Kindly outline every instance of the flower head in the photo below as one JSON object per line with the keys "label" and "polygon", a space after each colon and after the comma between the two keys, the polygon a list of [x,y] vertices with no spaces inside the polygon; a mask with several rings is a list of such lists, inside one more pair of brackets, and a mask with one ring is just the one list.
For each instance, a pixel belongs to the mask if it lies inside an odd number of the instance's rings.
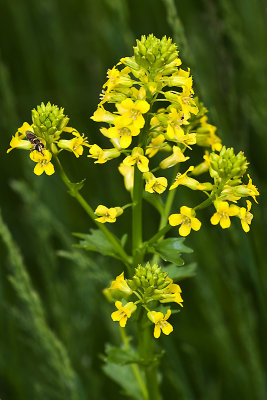
{"label": "flower head", "polygon": [[155,338],[159,338],[161,334],[161,330],[165,335],[169,335],[173,330],[173,326],[166,320],[170,317],[171,313],[171,310],[169,309],[166,314],[165,317],[163,313],[154,311],[149,311],[147,314],[148,318],[155,324],[154,331],[154,336]]}
{"label": "flower head", "polygon": [[189,157],[185,157],[181,149],[177,146],[173,146],[173,154],[161,161],[160,166],[160,168],[165,169],[169,168],[181,162],[183,162],[189,159]]}
{"label": "flower head", "polygon": [[156,178],[152,173],[148,172],[143,175],[146,180],[145,191],[149,192],[150,193],[156,193],[160,194],[164,192],[166,190],[168,183],[166,178],[164,177],[160,177]]}
{"label": "flower head", "polygon": [[239,212],[238,217],[240,218],[242,227],[245,232],[247,233],[250,229],[250,225],[253,218],[253,214],[250,212],[252,203],[248,200],[246,201],[247,205],[247,210],[245,207],[241,207],[239,210]]}
{"label": "flower head", "polygon": [[171,302],[175,302],[181,306],[182,308],[183,306],[183,300],[181,296],[182,291],[179,285],[174,283],[173,282],[170,278],[170,284],[165,288],[161,298],[160,301],[162,303]]}
{"label": "flower head", "polygon": [[196,218],[195,217],[195,210],[186,206],[182,206],[180,209],[180,214],[171,214],[169,217],[169,224],[172,226],[181,225],[179,229],[179,234],[182,236],[186,236],[190,234],[192,228],[195,232],[199,230],[201,226],[201,222]]}
{"label": "flower head", "polygon": [[115,222],[117,217],[121,215],[123,213],[123,209],[121,207],[117,207],[107,208],[106,206],[100,205],[96,208],[95,213],[96,215],[100,217],[95,220],[102,223],[110,222],[108,223],[113,223]]}
{"label": "flower head", "polygon": [[239,212],[239,207],[233,204],[229,205],[229,203],[225,201],[222,201],[218,200],[214,202],[215,207],[217,211],[211,218],[210,222],[214,225],[216,225],[220,223],[220,225],[223,229],[228,228],[231,226],[230,216],[236,216]]}
{"label": "flower head", "polygon": [[37,163],[34,169],[34,173],[37,175],[41,175],[44,171],[47,175],[52,175],[55,171],[53,164],[50,161],[52,157],[52,155],[48,150],[44,149],[42,153],[36,150],[35,150],[30,153],[30,157],[33,161]]}
{"label": "flower head", "polygon": [[111,316],[112,320],[114,321],[118,321],[121,327],[125,327],[126,325],[127,319],[131,317],[132,313],[136,310],[137,306],[132,302],[128,302],[125,306],[122,306],[122,302],[116,300],[115,305],[118,310],[112,313]]}
{"label": "flower head", "polygon": [[123,175],[124,179],[124,183],[125,187],[127,190],[131,190],[133,188],[134,182],[134,167],[132,166],[127,165],[123,163],[121,163],[118,168],[120,173]]}
{"label": "flower head", "polygon": [[133,101],[132,99],[128,98],[119,103],[116,104],[117,109],[120,115],[117,119],[120,123],[122,125],[126,126],[132,124],[137,128],[140,129],[144,127],[145,121],[143,114],[147,113],[150,107],[150,105],[144,100],[138,100],[134,102]]}
{"label": "flower head", "polygon": [[111,290],[118,290],[124,292],[128,295],[132,293],[132,289],[128,286],[127,282],[124,278],[124,272],[122,272],[119,276],[118,275],[114,281],[113,280],[110,287],[108,288]]}
{"label": "flower head", "polygon": [[120,156],[120,151],[114,148],[110,149],[101,149],[101,147],[95,144],[90,147],[90,148],[88,157],[96,159],[97,160],[93,163],[98,163],[102,164],[112,159]]}
{"label": "flower head", "polygon": [[128,156],[123,160],[123,164],[130,166],[136,165],[141,172],[148,172],[149,170],[148,166],[149,160],[144,155],[143,149],[139,147],[135,147],[132,152],[132,156]]}
{"label": "flower head", "polygon": [[30,150],[31,150],[32,146],[32,145],[29,140],[25,140],[26,136],[26,131],[28,131],[33,132],[33,128],[26,122],[23,123],[23,124],[18,130],[12,138],[10,142],[10,147],[7,151],[7,153],[8,153],[15,148]]}
{"label": "flower head", "polygon": [[77,158],[83,154],[83,146],[90,147],[90,146],[87,142],[87,138],[82,135],[76,130],[72,128],[68,127],[67,126],[64,130],[64,131],[72,133],[74,137],[71,139],[63,139],[58,141],[60,142],[57,143],[60,148],[65,149],[74,153],[74,154]]}
{"label": "flower head", "polygon": [[258,203],[255,196],[258,196],[259,194],[259,192],[256,186],[252,184],[252,178],[251,180],[249,173],[248,175],[249,181],[247,185],[247,189],[249,189],[250,193],[250,195],[254,200],[257,204]]}

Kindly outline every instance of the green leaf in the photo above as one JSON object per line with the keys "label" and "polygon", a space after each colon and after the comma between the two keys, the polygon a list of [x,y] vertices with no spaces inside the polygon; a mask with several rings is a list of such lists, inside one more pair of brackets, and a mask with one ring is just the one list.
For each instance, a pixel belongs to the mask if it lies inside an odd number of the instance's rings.
{"label": "green leaf", "polygon": [[106,237],[102,231],[100,230],[95,229],[91,229],[89,234],[77,233],[73,233],[73,235],[82,239],[75,247],[81,248],[88,251],[92,251],[100,253],[100,254],[110,256],[115,258],[120,259],[119,255],[116,252],[114,248],[106,238]]}
{"label": "green leaf", "polygon": [[150,194],[146,192],[143,193],[143,198],[153,206],[157,209],[160,214],[163,214],[164,210],[164,205],[162,201],[161,197],[155,194]]}
{"label": "green leaf", "polygon": [[169,277],[175,281],[175,282],[180,281],[184,279],[192,277],[196,275],[196,271],[197,265],[196,263],[191,263],[187,265],[182,267],[178,267],[174,264],[170,264],[166,266],[162,267],[162,271],[167,272]]}
{"label": "green leaf", "polygon": [[125,395],[136,400],[143,400],[144,398],[141,392],[134,370],[138,370],[143,382],[144,380],[144,373],[139,368],[136,364],[140,362],[138,354],[134,349],[130,347],[129,349],[112,346],[108,344],[106,346],[106,353],[104,357],[105,363],[103,367],[104,372],[122,388]]}
{"label": "green leaf", "polygon": [[124,247],[126,243],[128,238],[128,234],[126,232],[122,237],[120,241],[121,241],[121,244],[123,248],[124,248]]}
{"label": "green leaf", "polygon": [[193,250],[183,244],[184,240],[184,238],[167,238],[155,244],[148,249],[150,251],[159,254],[161,258],[165,261],[167,261],[175,264],[179,266],[183,265],[184,263],[183,259],[181,258],[180,253],[191,253]]}
{"label": "green leaf", "polygon": [[83,187],[86,180],[86,178],[81,181],[79,182],[71,182],[69,185],[70,187],[68,191],[71,196],[75,197],[77,194]]}
{"label": "green leaf", "polygon": [[106,347],[106,358],[105,358],[107,362],[123,365],[134,363],[141,363],[142,361],[139,356],[138,352],[137,352],[132,348],[127,349],[110,345],[111,344],[107,344]]}

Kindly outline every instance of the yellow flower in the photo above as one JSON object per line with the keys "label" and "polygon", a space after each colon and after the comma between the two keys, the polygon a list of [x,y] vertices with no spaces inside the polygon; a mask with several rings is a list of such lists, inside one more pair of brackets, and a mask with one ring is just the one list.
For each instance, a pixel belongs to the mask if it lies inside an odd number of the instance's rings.
{"label": "yellow flower", "polygon": [[163,313],[154,311],[149,311],[147,314],[148,318],[155,324],[154,331],[154,336],[155,338],[159,338],[161,334],[161,330],[165,335],[169,335],[173,330],[173,326],[166,320],[170,317],[171,313],[171,310],[169,309],[166,314],[165,317]]}
{"label": "yellow flower", "polygon": [[86,156],[88,157],[96,159],[97,160],[93,163],[99,163],[101,164],[107,162],[107,161],[120,156],[120,151],[114,148],[112,149],[102,149],[97,145],[95,144],[91,146],[89,151],[90,155]]}
{"label": "yellow flower", "polygon": [[161,299],[160,300],[161,303],[171,302],[175,302],[181,306],[182,308],[183,306],[183,300],[181,296],[182,291],[179,285],[173,283],[172,279],[168,278],[170,281],[170,283],[165,289]]}
{"label": "yellow flower", "polygon": [[170,114],[168,115],[169,119],[166,133],[167,139],[172,139],[182,137],[184,134],[183,128],[180,126],[186,123],[188,124],[188,122],[184,120],[184,115],[182,111],[177,112],[176,108],[172,108]]}
{"label": "yellow flower", "polygon": [[239,212],[239,207],[235,205],[231,204],[230,207],[228,202],[218,200],[213,202],[217,211],[211,218],[210,222],[214,225],[216,225],[220,223],[220,225],[223,229],[228,228],[231,226],[230,216],[236,216]]}
{"label": "yellow flower", "polygon": [[214,125],[207,123],[207,116],[204,115],[200,120],[201,125],[197,130],[197,134],[196,136],[197,140],[197,144],[201,146],[206,146],[211,147],[212,151],[221,151],[222,147],[221,139],[215,134],[215,133],[217,129]]}
{"label": "yellow flower", "polygon": [[117,217],[121,215],[123,213],[123,209],[120,207],[107,208],[106,206],[100,205],[96,208],[95,213],[96,215],[100,217],[95,220],[102,223],[110,222],[108,223],[113,223],[115,222]]}
{"label": "yellow flower", "polygon": [[133,188],[134,182],[134,167],[132,166],[126,165],[123,163],[122,162],[118,168],[120,173],[123,175],[124,179],[124,183],[125,187],[127,190],[131,190]]}
{"label": "yellow flower", "polygon": [[33,134],[33,131],[32,126],[31,126],[26,122],[23,123],[23,124],[18,130],[12,138],[10,142],[10,147],[7,151],[8,154],[12,149],[16,148],[30,150],[32,149],[32,144],[26,139],[25,141],[26,135],[26,131],[31,131]]}
{"label": "yellow flower", "polygon": [[120,121],[121,125],[127,126],[131,124],[133,124],[136,128],[140,129],[144,126],[145,122],[144,117],[141,115],[147,113],[150,107],[150,105],[144,100],[138,100],[134,103],[132,99],[128,98],[119,103],[116,104],[118,111],[121,116],[117,117]]}
{"label": "yellow flower", "polygon": [[148,155],[149,158],[151,158],[158,153],[158,151],[162,149],[167,143],[164,143],[165,139],[164,135],[163,134],[159,134],[159,135],[151,139],[151,141],[147,147],[146,149],[146,153],[144,154]]}
{"label": "yellow flower", "polygon": [[50,161],[52,157],[52,155],[48,150],[44,149],[42,150],[43,154],[36,150],[35,150],[30,153],[30,157],[33,161],[37,163],[34,169],[34,173],[39,176],[40,175],[44,172],[48,175],[52,175],[55,171],[53,164]]}
{"label": "yellow flower", "polygon": [[128,295],[129,295],[132,293],[132,289],[128,286],[127,282],[124,278],[124,272],[122,272],[119,276],[118,275],[114,281],[113,280],[109,288],[111,290],[118,290],[124,292]]}
{"label": "yellow flower", "polygon": [[259,194],[259,192],[256,186],[252,184],[252,178],[251,180],[249,173],[248,175],[249,181],[247,185],[247,189],[249,189],[250,193],[250,195],[254,200],[257,204],[259,202],[257,201],[255,196],[258,196]]}
{"label": "yellow flower", "polygon": [[117,301],[116,300],[115,305],[118,310],[112,313],[111,316],[112,320],[114,321],[118,321],[121,327],[125,327],[126,323],[128,318],[130,318],[132,314],[136,309],[137,308],[135,304],[133,302],[129,302],[124,306],[121,305],[123,304],[119,301]]}
{"label": "yellow flower", "polygon": [[126,148],[130,146],[132,141],[132,136],[137,136],[141,130],[132,124],[127,126],[122,125],[120,124],[124,121],[119,120],[121,119],[115,118],[114,123],[115,126],[108,129],[104,128],[100,129],[101,133],[105,136],[111,138],[117,138],[119,139],[119,143],[121,148]]}
{"label": "yellow flower", "polygon": [[201,222],[196,218],[195,217],[195,212],[193,209],[186,206],[182,206],[180,209],[180,214],[171,214],[169,217],[169,224],[172,226],[181,225],[179,229],[179,234],[182,236],[186,236],[190,234],[192,228],[195,232],[199,230],[201,226]]}
{"label": "yellow flower", "polygon": [[136,165],[141,172],[148,172],[149,170],[148,166],[149,160],[142,154],[144,154],[143,149],[139,147],[135,147],[132,151],[132,155],[131,156],[127,156],[123,161],[123,164],[130,166]]}
{"label": "yellow flower", "polygon": [[72,128],[68,127],[66,127],[63,131],[70,132],[74,135],[74,138],[67,140],[63,139],[61,140],[57,143],[60,148],[65,149],[69,151],[72,151],[77,158],[83,154],[83,146],[90,147],[90,146],[87,142],[87,137],[84,137],[84,135],[80,135],[80,133],[76,130]]}
{"label": "yellow flower", "polygon": [[250,229],[250,225],[253,218],[253,214],[251,213],[250,212],[252,203],[248,200],[246,201],[247,205],[247,210],[245,207],[241,207],[239,210],[239,212],[238,217],[240,218],[242,227],[245,232],[247,233]]}
{"label": "yellow flower", "polygon": [[181,147],[176,146],[173,146],[173,154],[161,161],[161,162],[159,165],[161,169],[166,169],[171,167],[177,164],[178,163],[183,162],[189,159],[189,157],[185,157],[183,153],[180,148]]}
{"label": "yellow flower", "polygon": [[113,121],[115,117],[115,115],[107,111],[101,106],[94,112],[94,113],[91,119],[97,122],[102,122],[113,123]]}
{"label": "yellow flower", "polygon": [[156,193],[160,194],[164,192],[166,190],[168,183],[167,179],[164,177],[160,177],[156,178],[152,173],[148,172],[143,175],[146,180],[145,191],[149,192],[150,193]]}
{"label": "yellow flower", "polygon": [[184,174],[179,173],[177,174],[174,182],[171,186],[169,190],[171,190],[179,186],[179,185],[183,185],[193,190],[201,190],[203,191],[208,190],[212,190],[213,186],[210,182],[201,183],[197,181],[197,180],[187,176],[187,173],[192,171],[195,168],[191,165]]}

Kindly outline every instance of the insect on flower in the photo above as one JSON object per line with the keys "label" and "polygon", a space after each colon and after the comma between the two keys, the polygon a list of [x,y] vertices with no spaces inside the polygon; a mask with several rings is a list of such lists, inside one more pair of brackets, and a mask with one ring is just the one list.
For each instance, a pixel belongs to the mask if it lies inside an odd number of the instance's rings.
{"label": "insect on flower", "polygon": [[30,131],[26,131],[26,136],[30,143],[34,146],[33,149],[33,150],[37,150],[39,152],[43,155],[42,149],[43,150],[45,146],[44,145],[40,140],[34,133]]}

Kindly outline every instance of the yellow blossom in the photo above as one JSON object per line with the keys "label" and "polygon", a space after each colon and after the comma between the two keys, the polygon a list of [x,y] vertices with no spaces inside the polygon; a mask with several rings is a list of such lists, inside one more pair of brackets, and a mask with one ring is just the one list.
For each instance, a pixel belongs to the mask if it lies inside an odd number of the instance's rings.
{"label": "yellow blossom", "polygon": [[171,190],[179,186],[179,185],[183,185],[193,190],[200,190],[204,191],[208,190],[212,190],[213,186],[210,182],[201,183],[197,181],[197,180],[187,176],[187,173],[192,171],[195,168],[191,165],[184,174],[179,173],[177,174],[174,182],[171,186],[169,190]]}
{"label": "yellow blossom", "polygon": [[146,153],[144,154],[148,155],[149,158],[151,158],[158,153],[159,150],[163,149],[167,143],[164,143],[165,139],[164,135],[163,134],[159,134],[158,136],[152,138],[150,143],[149,144],[146,149]]}
{"label": "yellow blossom", "polygon": [[239,210],[239,212],[238,217],[240,218],[242,227],[245,232],[247,233],[250,229],[250,225],[253,218],[253,214],[250,212],[252,203],[248,200],[246,201],[247,205],[247,210],[245,207],[241,207]]}
{"label": "yellow blossom", "polygon": [[132,124],[127,126],[121,125],[123,121],[117,117],[114,121],[115,126],[111,127],[108,129],[104,128],[100,129],[101,133],[105,136],[111,138],[117,138],[119,139],[119,143],[121,148],[128,148],[131,144],[132,140],[132,136],[137,136],[141,130]]}
{"label": "yellow blossom", "polygon": [[179,234],[182,236],[186,236],[190,234],[192,228],[195,232],[199,230],[201,226],[201,222],[196,218],[195,217],[195,210],[186,206],[182,206],[180,209],[180,214],[171,214],[169,217],[169,223],[172,227],[173,226],[181,225],[179,229]]}
{"label": "yellow blossom", "polygon": [[143,149],[139,147],[135,147],[132,151],[132,155],[131,156],[127,156],[123,161],[123,164],[130,166],[136,165],[141,172],[148,172],[149,170],[148,166],[149,160],[142,154],[144,154]]}
{"label": "yellow blossom", "polygon": [[236,216],[239,212],[239,207],[235,205],[231,204],[230,207],[228,202],[218,200],[213,202],[217,211],[211,218],[210,222],[214,225],[216,225],[220,223],[220,225],[223,229],[228,228],[230,227],[231,223],[230,216]]}
{"label": "yellow blossom", "polygon": [[214,125],[207,123],[207,117],[205,114],[200,120],[201,125],[202,126],[197,129],[197,133],[196,137],[198,145],[211,147],[212,151],[221,151],[222,147],[221,139],[215,134],[215,133],[217,129]]}
{"label": "yellow blossom", "polygon": [[181,296],[182,291],[179,285],[174,283],[173,284],[173,280],[169,278],[165,278],[168,279],[169,279],[170,283],[164,290],[164,292],[160,300],[161,303],[171,302],[175,302],[181,306],[182,308],[183,306],[183,300]]}
{"label": "yellow blossom", "polygon": [[28,141],[30,140],[25,139],[26,137],[26,131],[30,131],[30,132],[34,133],[33,130],[32,126],[30,125],[26,122],[23,123],[23,124],[18,130],[12,138],[10,142],[10,147],[7,151],[8,154],[12,149],[16,148],[30,150],[32,149],[32,144]]}
{"label": "yellow blossom", "polygon": [[64,131],[72,133],[74,137],[71,139],[62,139],[57,143],[60,148],[65,149],[74,153],[74,154],[77,158],[83,154],[83,146],[90,147],[90,146],[87,142],[87,137],[84,137],[84,135],[80,135],[80,133],[76,130],[72,128],[68,127],[67,126],[64,130]]}
{"label": "yellow blossom", "polygon": [[109,288],[111,290],[118,290],[124,292],[128,295],[129,295],[132,293],[132,289],[128,286],[127,282],[124,278],[124,272],[122,272],[119,276],[118,275],[114,281],[113,280]]}
{"label": "yellow blossom", "polygon": [[43,149],[42,153],[36,150],[35,150],[30,153],[30,157],[33,161],[37,163],[34,169],[34,173],[39,176],[40,175],[44,172],[48,175],[52,175],[55,171],[53,164],[50,161],[52,157],[52,155],[48,150],[44,149]]}
{"label": "yellow blossom", "polygon": [[257,201],[255,196],[258,196],[259,194],[259,192],[256,186],[252,184],[252,178],[251,180],[249,173],[248,175],[249,181],[247,185],[247,189],[249,189],[250,193],[249,195],[253,198],[256,203],[258,203],[258,201]]}
{"label": "yellow blossom", "polygon": [[155,338],[159,338],[161,334],[161,330],[165,335],[169,335],[173,330],[173,326],[166,320],[170,317],[171,313],[171,310],[169,309],[166,314],[165,317],[163,313],[154,311],[149,311],[147,314],[148,318],[155,324],[154,331],[154,336]]}
{"label": "yellow blossom", "polygon": [[114,321],[118,321],[121,327],[125,327],[126,325],[127,319],[131,317],[132,313],[136,310],[137,307],[136,306],[133,302],[129,302],[124,306],[121,305],[123,304],[119,301],[117,301],[116,300],[115,305],[118,310],[112,313],[111,316],[112,320]]}
{"label": "yellow blossom", "polygon": [[94,113],[91,119],[97,122],[102,122],[113,123],[113,121],[115,117],[115,115],[105,110],[104,107],[100,106]]}
{"label": "yellow blossom", "polygon": [[113,223],[115,222],[117,217],[121,215],[123,213],[123,209],[121,207],[117,207],[107,208],[106,206],[100,205],[96,208],[95,213],[96,215],[100,217],[95,220],[102,223],[110,222],[108,223]]}
{"label": "yellow blossom", "polygon": [[88,157],[96,159],[97,160],[93,163],[98,163],[102,164],[114,158],[116,158],[120,156],[120,152],[119,150],[114,148],[112,149],[101,149],[101,147],[95,144],[91,146],[89,151],[90,155],[88,155]]}
{"label": "yellow blossom", "polygon": [[189,157],[185,157],[181,149],[177,146],[173,146],[173,154],[161,161],[161,162],[159,165],[161,169],[166,169],[171,167],[177,164],[178,163],[183,162],[189,159]]}
{"label": "yellow blossom", "polygon": [[188,122],[184,120],[184,115],[182,111],[178,111],[174,108],[172,108],[170,113],[168,116],[168,122],[167,131],[166,133],[167,139],[173,139],[176,137],[180,137],[184,135],[184,132],[182,127],[181,127],[184,123],[188,124]]}
{"label": "yellow blossom", "polygon": [[145,191],[149,192],[150,193],[156,193],[160,194],[164,192],[166,190],[168,183],[166,178],[164,177],[160,177],[156,178],[152,173],[148,172],[143,175],[146,180]]}
{"label": "yellow blossom", "polygon": [[131,190],[133,188],[134,182],[134,167],[132,166],[127,165],[123,163],[122,162],[118,168],[120,173],[123,175],[124,179],[124,183],[125,187],[127,190]]}
{"label": "yellow blossom", "polygon": [[133,124],[136,128],[140,129],[144,127],[145,122],[144,118],[142,114],[143,114],[147,113],[150,107],[150,105],[144,100],[138,100],[134,102],[133,101],[132,99],[128,98],[119,103],[117,103],[116,106],[118,111],[121,116],[116,118],[120,119],[119,120],[121,125],[127,126],[131,124]]}

